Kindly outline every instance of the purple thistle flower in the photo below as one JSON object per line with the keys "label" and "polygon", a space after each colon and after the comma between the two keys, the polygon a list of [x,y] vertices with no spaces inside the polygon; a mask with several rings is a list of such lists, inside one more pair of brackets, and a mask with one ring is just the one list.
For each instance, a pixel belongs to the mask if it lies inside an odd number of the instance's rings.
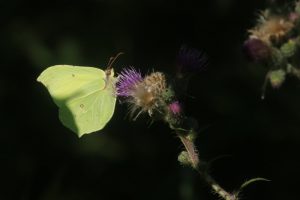
{"label": "purple thistle flower", "polygon": [[118,80],[116,84],[117,91],[117,95],[120,96],[127,97],[132,96],[133,89],[134,90],[137,86],[137,85],[143,81],[143,79],[141,73],[137,71],[133,68],[125,68],[120,74],[118,78]]}
{"label": "purple thistle flower", "polygon": [[188,46],[183,45],[180,49],[176,60],[179,73],[192,72],[197,72],[202,70],[207,64],[207,58],[205,54],[201,52],[196,49],[187,47]]}
{"label": "purple thistle flower", "polygon": [[172,114],[177,115],[181,114],[182,110],[180,103],[177,101],[172,102],[169,106],[168,106],[170,110],[172,113]]}

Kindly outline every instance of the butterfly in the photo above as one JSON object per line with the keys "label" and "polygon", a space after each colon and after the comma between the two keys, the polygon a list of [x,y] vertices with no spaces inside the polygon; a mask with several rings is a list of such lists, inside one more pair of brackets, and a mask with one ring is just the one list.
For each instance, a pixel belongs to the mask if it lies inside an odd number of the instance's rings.
{"label": "butterfly", "polygon": [[91,133],[103,129],[112,117],[115,109],[116,99],[115,88],[116,78],[112,66],[117,57],[123,53],[119,53],[118,55],[110,58],[107,68],[104,70],[94,67],[77,66],[67,65],[57,65],[49,67],[46,69],[38,76],[37,81],[42,83],[47,89],[54,102],[59,107],[59,118],[63,125],[75,132],[80,137],[85,134]]}

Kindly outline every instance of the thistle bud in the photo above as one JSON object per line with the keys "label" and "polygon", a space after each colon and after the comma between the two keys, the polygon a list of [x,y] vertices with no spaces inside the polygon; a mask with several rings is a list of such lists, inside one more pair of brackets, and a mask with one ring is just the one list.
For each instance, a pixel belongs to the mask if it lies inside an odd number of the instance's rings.
{"label": "thistle bud", "polygon": [[269,58],[271,54],[271,50],[269,46],[264,42],[261,40],[257,38],[250,38],[244,42],[243,49],[248,59],[255,62],[259,62],[264,61]]}
{"label": "thistle bud", "polygon": [[177,115],[176,116],[181,114],[182,110],[180,103],[177,101],[175,101],[170,104],[168,106],[169,109],[173,115]]}
{"label": "thistle bud", "polygon": [[196,140],[197,136],[197,132],[193,131],[195,130],[190,130],[187,136],[187,139],[193,142]]}
{"label": "thistle bud", "polygon": [[178,161],[183,165],[187,165],[185,166],[191,165],[191,162],[187,151],[183,151],[179,154],[178,159]]}
{"label": "thistle bud", "polygon": [[289,41],[283,44],[280,48],[280,50],[283,56],[286,58],[292,57],[296,52],[297,48],[297,45],[295,41],[291,39]]}
{"label": "thistle bud", "polygon": [[286,72],[284,70],[280,69],[278,70],[274,70],[270,72],[269,79],[272,87],[276,89],[281,87],[281,86],[285,80]]}

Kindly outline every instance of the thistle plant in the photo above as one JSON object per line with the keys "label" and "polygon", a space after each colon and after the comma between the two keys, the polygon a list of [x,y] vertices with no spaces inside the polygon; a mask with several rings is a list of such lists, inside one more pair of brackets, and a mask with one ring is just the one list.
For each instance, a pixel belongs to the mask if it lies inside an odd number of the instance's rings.
{"label": "thistle plant", "polygon": [[248,39],[244,42],[244,51],[249,60],[257,64],[265,66],[268,72],[266,73],[265,80],[262,91],[262,99],[264,99],[266,88],[269,84],[272,88],[276,89],[280,88],[288,76],[293,76],[300,79],[300,64],[299,59],[300,33],[299,25],[300,23],[300,2],[296,1],[290,7],[290,4],[284,5],[280,2],[276,1],[271,1],[269,8],[263,11],[261,11],[258,17],[256,25],[252,28],[248,30],[249,35]]}
{"label": "thistle plant", "polygon": [[[194,74],[202,70],[207,64],[207,59],[205,55],[197,50],[183,46],[178,53],[175,77],[175,83],[167,80],[163,72],[153,72],[144,76],[137,70],[132,67],[123,69],[119,76],[116,84],[117,96],[128,104],[130,115],[133,120],[136,120],[140,114],[147,114],[151,119],[155,121],[159,120],[165,122],[180,140],[184,147],[184,149],[178,156],[178,160],[182,165],[189,166],[198,172],[203,179],[219,197],[225,200],[239,200],[239,194],[245,186],[255,181],[266,180],[261,178],[252,179],[243,184],[240,189],[234,192],[228,192],[217,183],[208,173],[208,164],[204,161],[200,159],[198,151],[194,143],[197,135],[197,128],[186,121],[197,121],[187,116],[186,117],[183,107],[183,102],[179,102],[180,97],[188,85],[188,79]],[[179,90],[176,86],[180,86]]]}
{"label": "thistle plant", "polygon": [[117,97],[128,104],[130,116],[131,120],[137,120],[140,115],[145,114],[149,116],[152,121],[164,121],[181,141],[185,149],[178,155],[178,160],[182,165],[189,166],[198,172],[200,175],[218,196],[225,200],[238,200],[240,191],[246,186],[252,182],[265,179],[260,178],[252,179],[243,184],[236,192],[228,192],[217,183],[208,173],[208,165],[200,158],[194,142],[196,138],[198,129],[196,120],[186,115],[183,107],[184,99],[189,80],[193,75],[202,70],[207,64],[207,59],[205,55],[197,50],[183,46],[179,52],[176,61],[176,72],[173,78],[169,80],[163,72],[155,71],[146,75],[142,75],[142,73],[133,67],[124,68],[116,78],[112,67],[113,63],[120,54],[111,58],[106,70],[90,67],[63,65],[58,65],[50,67],[43,71],[37,80],[43,84],[48,90],[52,98],[59,108],[59,117],[62,123],[80,136],[103,129],[113,115]]}

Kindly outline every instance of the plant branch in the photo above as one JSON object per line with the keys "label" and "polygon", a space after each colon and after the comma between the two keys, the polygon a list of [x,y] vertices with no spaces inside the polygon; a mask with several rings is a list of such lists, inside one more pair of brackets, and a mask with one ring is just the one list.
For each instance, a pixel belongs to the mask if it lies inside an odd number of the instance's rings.
{"label": "plant branch", "polygon": [[223,199],[226,200],[238,200],[238,199],[237,195],[229,193],[218,184],[207,172],[205,164],[200,161],[197,150],[196,149],[193,141],[186,136],[186,134],[184,134],[182,130],[180,131],[177,130],[176,133],[180,139],[184,146],[188,156],[187,160],[191,163],[190,164],[199,174],[212,189],[217,194]]}

